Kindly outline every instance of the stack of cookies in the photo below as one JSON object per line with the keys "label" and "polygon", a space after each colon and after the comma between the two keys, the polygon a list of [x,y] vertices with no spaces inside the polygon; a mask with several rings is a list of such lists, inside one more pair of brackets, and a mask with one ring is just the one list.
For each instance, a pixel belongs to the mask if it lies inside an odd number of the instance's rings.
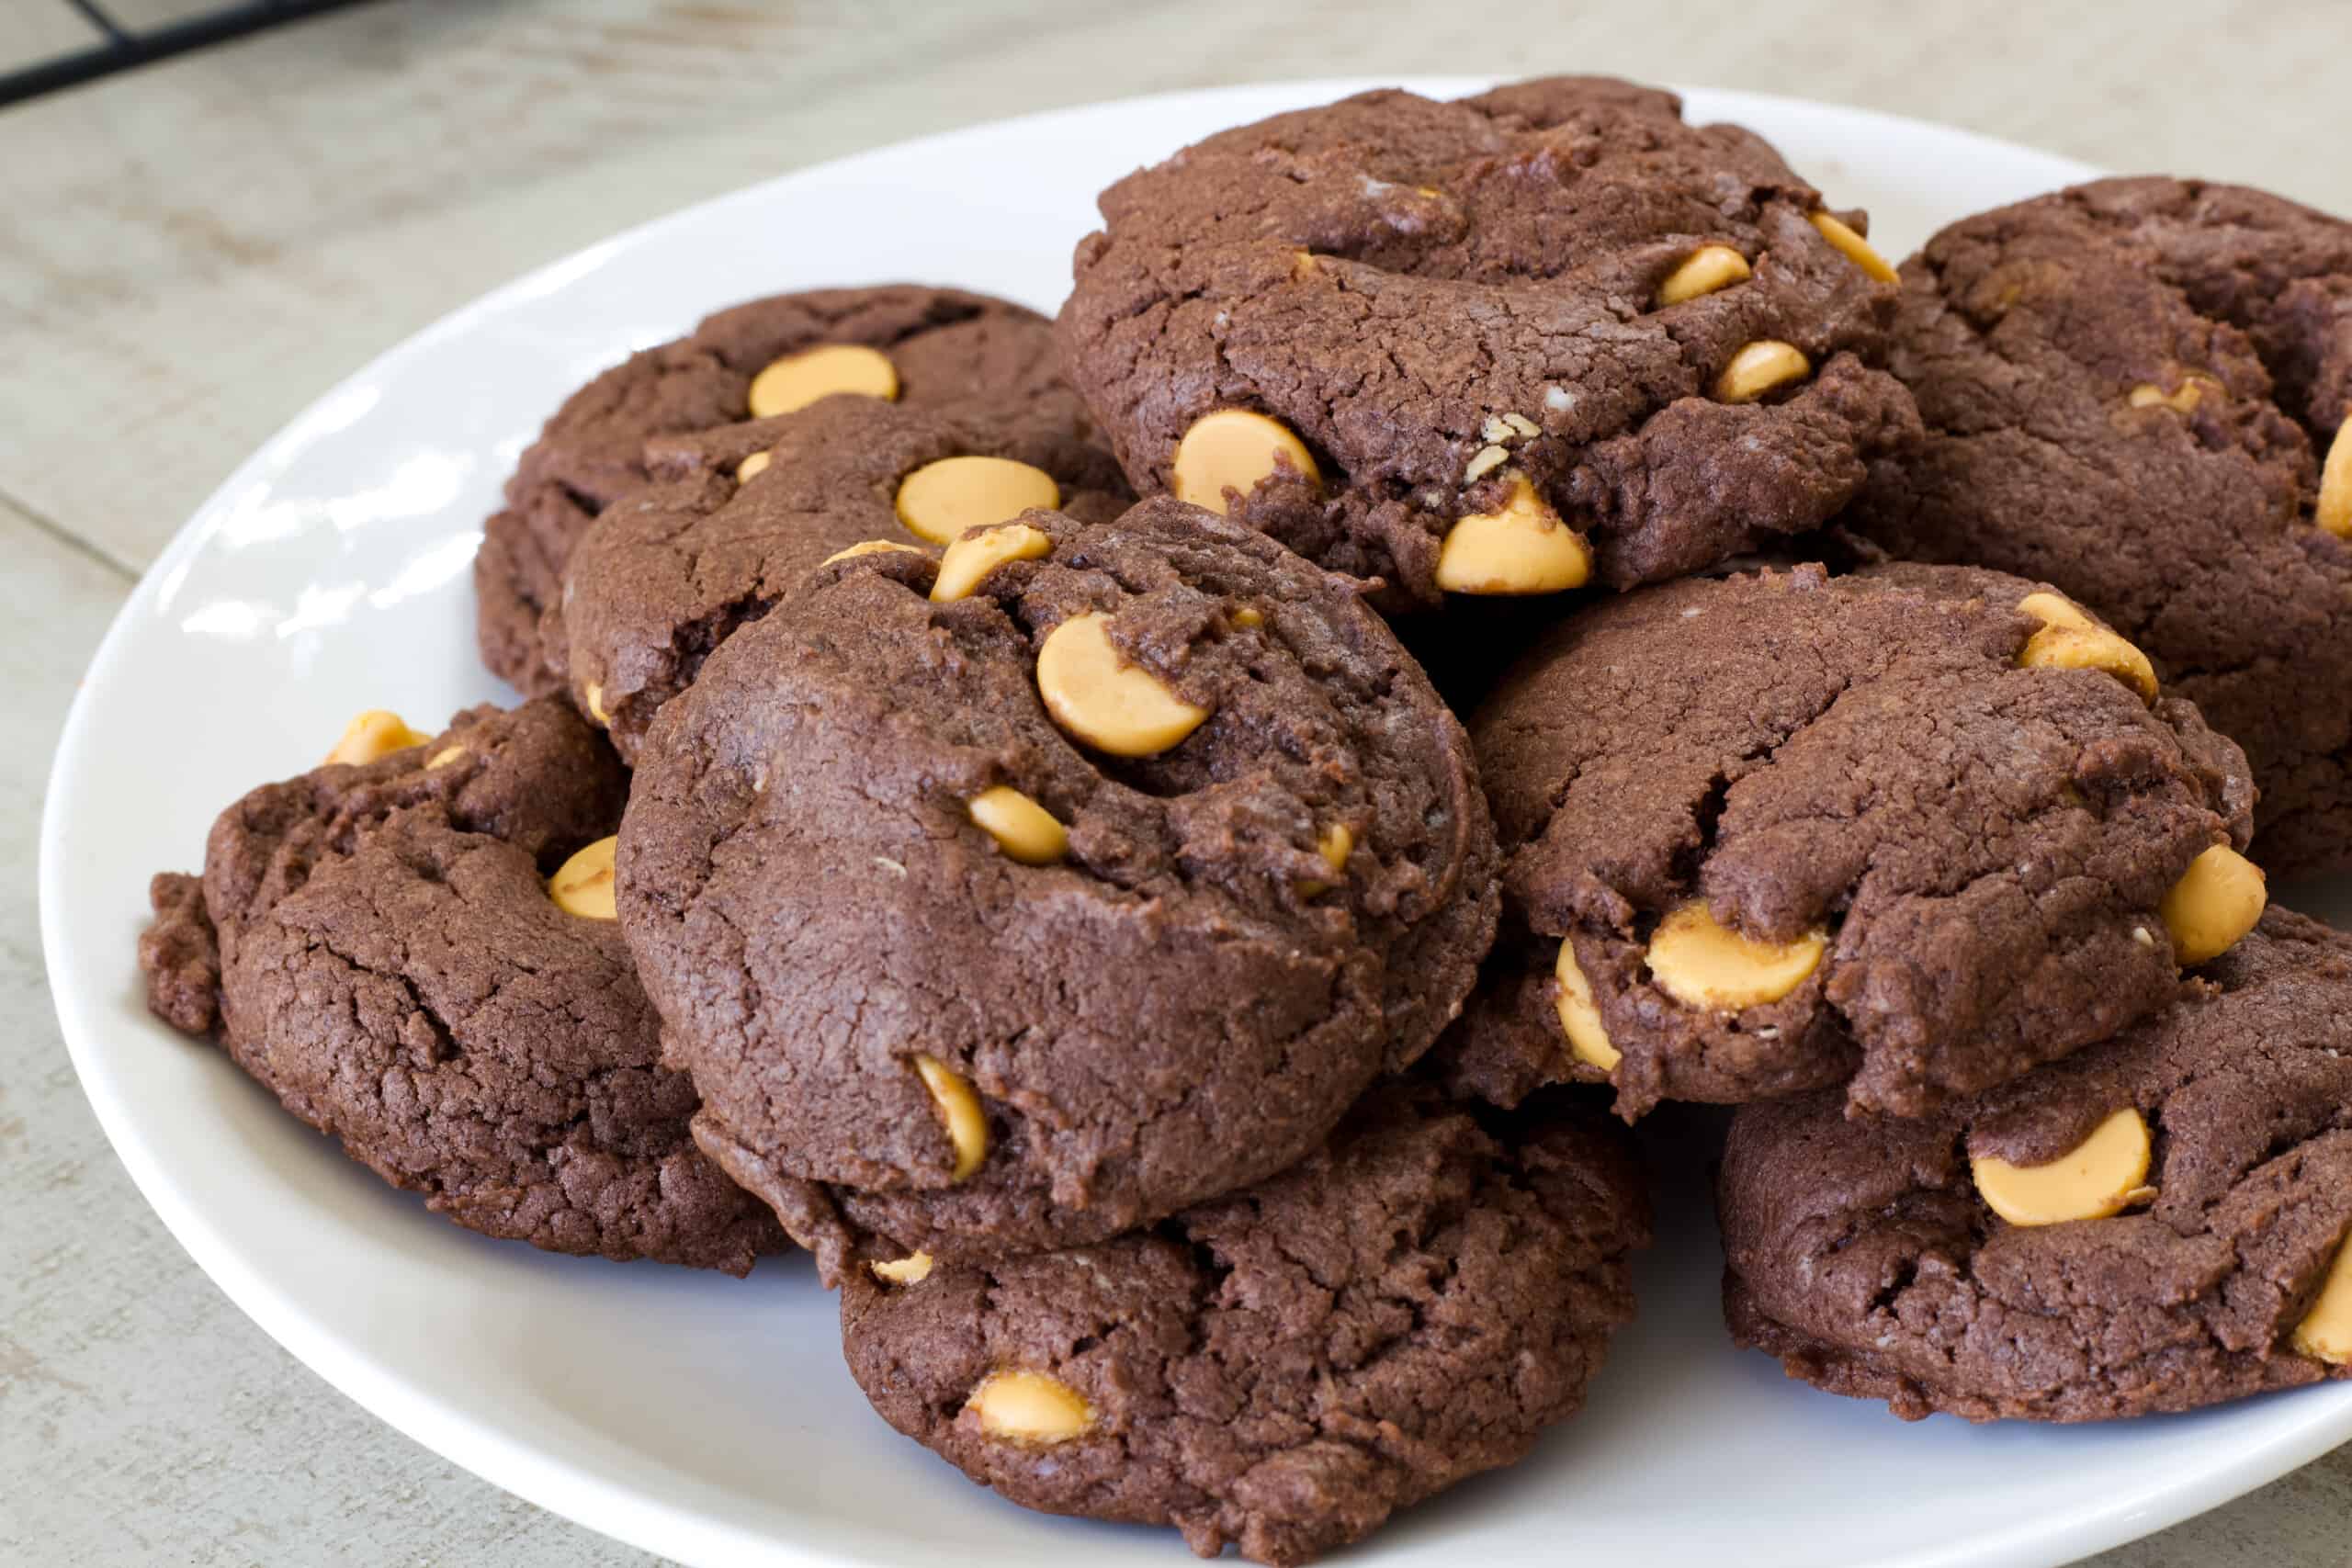
{"label": "stack of cookies", "polygon": [[1727,1332],[1815,1384],[1919,1414],[2077,1420],[2183,1408],[2344,1374],[2352,1343],[2352,939],[2267,904],[2265,872],[2352,866],[2352,227],[2251,191],[2169,180],[2106,181],[1957,223],[1900,272],[1763,141],[1627,83],[1563,77],[1447,103],[1382,92],[1222,133],[1108,189],[1058,321],[959,290],[889,285],[755,300],[610,369],[563,404],[520,462],[477,558],[481,653],[526,700],[460,714],[435,736],[364,712],[321,768],[235,802],[213,828],[202,876],[159,876],[140,958],[159,1015],[220,1045],[297,1115],[458,1224],[557,1250],[724,1269],[797,1247],[840,1297],[846,1362],[884,1420],[1024,1506],[1177,1527],[1195,1551],[1292,1564],[1351,1541],[1571,1416],[1633,1303],[1626,1261],[1650,1228],[1632,1123],[1667,1100],[1732,1105],[1720,1187]]}

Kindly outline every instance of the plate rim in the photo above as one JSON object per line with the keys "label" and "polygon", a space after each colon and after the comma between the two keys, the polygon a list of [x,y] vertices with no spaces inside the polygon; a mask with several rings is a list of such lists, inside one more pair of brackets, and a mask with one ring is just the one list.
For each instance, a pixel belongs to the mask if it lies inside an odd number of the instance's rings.
{"label": "plate rim", "polygon": [[[731,204],[774,199],[774,190],[817,175],[841,179],[867,161],[898,158],[983,132],[1034,129],[1104,113],[1283,95],[1311,102],[1388,85],[1442,97],[1475,93],[1510,77],[1408,74],[1272,80],[1117,96],[963,125],[808,164],[642,220],[499,283],[386,347],[306,402],[222,479],[157,554],[117,610],[84,672],[61,728],[45,784],[38,841],[37,904],[46,976],[67,1054],[109,1145],[171,1236],[247,1318],[336,1391],[422,1447],[537,1506],[653,1555],[700,1564],[736,1561],[749,1553],[765,1562],[827,1568],[854,1559],[802,1540],[743,1529],[644,1487],[630,1488],[471,1418],[290,1302],[182,1191],[98,1065],[101,998],[74,986],[78,949],[65,919],[68,799],[112,670],[171,581],[209,543],[229,515],[228,500],[265,477],[302,440],[319,412],[520,297],[546,291],[603,257]],[[1881,1560],[1892,1568],[2055,1564],[2132,1540],[2222,1505],[2312,1460],[2352,1437],[2352,1384],[2295,1391],[2298,1413],[2184,1485],[2101,1500],[2055,1528],[2041,1519],[1955,1545],[1919,1545]],[[2029,157],[2071,166],[2070,180],[2105,173],[2077,160],[1966,128],[1837,102],[1727,87],[1670,87],[1714,101],[1724,118],[1742,118],[1748,104],[1845,120],[1859,130],[1928,131],[1990,155]]]}

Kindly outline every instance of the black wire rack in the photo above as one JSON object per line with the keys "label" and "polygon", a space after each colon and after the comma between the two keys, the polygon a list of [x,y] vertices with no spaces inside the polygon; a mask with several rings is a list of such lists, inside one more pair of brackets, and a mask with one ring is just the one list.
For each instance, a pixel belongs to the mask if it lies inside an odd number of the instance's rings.
{"label": "black wire rack", "polygon": [[119,21],[102,0],[0,0],[0,4],[22,5],[58,4],[81,17],[102,36],[100,43],[0,74],[0,107],[32,97],[311,16],[363,3],[367,0],[236,0],[157,26],[139,28]]}

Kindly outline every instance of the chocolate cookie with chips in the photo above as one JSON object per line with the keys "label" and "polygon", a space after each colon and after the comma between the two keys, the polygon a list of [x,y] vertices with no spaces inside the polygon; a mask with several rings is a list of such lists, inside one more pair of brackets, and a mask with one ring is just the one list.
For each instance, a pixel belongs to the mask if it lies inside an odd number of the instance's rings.
{"label": "chocolate cookie with chips", "polygon": [[1377,1076],[1413,1062],[1456,1013],[1495,930],[1494,842],[1465,737],[1409,658],[1351,586],[1251,531],[1165,498],[1096,525],[1047,512],[963,536],[938,558],[906,546],[851,555],[820,570],[794,600],[730,637],[647,730],[620,840],[620,919],[669,1032],[669,1050],[705,1096],[696,1137],[838,1276],[850,1255],[994,1255],[1100,1239],[1272,1174],[1310,1153]]}
{"label": "chocolate cookie with chips", "polygon": [[1908,567],[1885,574],[1835,579],[1813,567],[1653,587],[1555,627],[1471,718],[1471,731],[1505,852],[1506,934],[1480,991],[1442,1056],[1455,1087],[1509,1103],[1541,1083],[1577,1077],[1611,1081],[1629,1118],[1667,1099],[1741,1103],[1840,1083],[1855,1111],[1913,1116],[2111,1035],[2171,998],[2181,968],[2214,958],[2254,924],[2266,900],[2262,875],[2243,856],[2253,797],[2243,755],[2179,699],[2161,694],[2143,655],[2063,596],[2035,583],[1968,569]]}
{"label": "chocolate cookie with chips", "polygon": [[1424,1089],[1391,1089],[1368,1098],[1321,1153],[1249,1192],[1186,1211],[1151,1230],[1078,1250],[962,1267],[910,1259],[843,1281],[843,1349],[853,1373],[884,1419],[1015,1503],[1050,1512],[1177,1527],[1199,1554],[1214,1558],[1228,1544],[1261,1563],[1297,1564],[1373,1533],[1390,1516],[1470,1475],[1524,1457],[1543,1429],[1575,1414],[1611,1335],[1634,1315],[1626,1255],[1648,1240],[1647,1204],[1625,1134],[1557,1103],[1511,1116],[1475,1114]]}
{"label": "chocolate cookie with chips", "polygon": [[648,443],[649,466],[658,480],[608,509],[582,538],[566,572],[562,603],[548,612],[549,640],[564,646],[569,686],[581,708],[605,725],[623,758],[632,758],[655,711],[692,682],[705,659],[737,628],[766,614],[805,573],[839,551],[867,541],[945,547],[968,528],[1011,520],[1030,508],[1057,509],[1088,521],[1109,521],[1130,501],[1115,462],[1070,419],[1066,399],[1002,406],[907,407],[836,395],[795,413]]}
{"label": "chocolate cookie with chips", "polygon": [[582,535],[605,509],[646,481],[649,440],[707,432],[776,416],[839,393],[928,409],[964,403],[1057,410],[1071,429],[1086,429],[1084,412],[1059,375],[1051,326],[1027,309],[985,296],[912,284],[782,294],[716,312],[683,338],[635,354],[573,393],[551,417],[506,484],[504,506],[488,521],[475,563],[479,645],[486,666],[529,695],[562,688],[565,647],[542,623],[560,599],[566,563]]}
{"label": "chocolate cookie with chips", "polygon": [[609,747],[563,703],[542,698],[512,712],[472,709],[431,739],[370,715],[338,750],[352,758],[253,792],[223,814],[211,831],[204,879],[161,875],[152,890],[157,919],[140,944],[152,1007],[179,1029],[214,1038],[299,1119],[339,1139],[344,1151],[465,1227],[555,1250],[747,1271],[757,1255],[786,1245],[771,1216],[695,1148],[687,1126],[697,1103],[689,1079],[657,1064],[658,1021],[639,987],[612,912],[610,861],[626,779]]}
{"label": "chocolate cookie with chips", "polygon": [[1906,267],[1889,365],[1915,391],[1928,434],[1921,445],[1880,461],[1846,529],[1904,558],[1980,564],[2056,583],[2145,649],[2164,681],[2245,748],[2261,790],[2254,854],[2274,871],[2312,870],[2352,863],[2352,224],[2245,187],[2162,178],[2109,179],[1966,220],[1940,232]]}
{"label": "chocolate cookie with chips", "polygon": [[1838,1393],[1887,1400],[1898,1415],[2083,1421],[2188,1409],[2346,1375],[2352,1362],[2352,937],[2276,909],[2250,935],[2200,973],[2174,1005],[2121,1037],[1916,1122],[1849,1121],[1835,1094],[1743,1109],[1734,1119],[1720,1179],[1727,1318],[1737,1340],[1780,1357],[1790,1374]]}
{"label": "chocolate cookie with chips", "polygon": [[1070,371],[1140,493],[1170,492],[1263,530],[1323,565],[1380,582],[1385,610],[1428,610],[1448,595],[1554,594],[1595,580],[1615,590],[1683,574],[1827,521],[1861,484],[1867,464],[1917,432],[1910,397],[1875,364],[1895,293],[1894,274],[1862,238],[1860,214],[1838,215],[1758,136],[1734,126],[1689,126],[1673,95],[1602,78],[1527,81],[1453,103],[1382,91],[1222,132],[1112,186],[1100,198],[1104,228],[1080,243],[1060,325]]}

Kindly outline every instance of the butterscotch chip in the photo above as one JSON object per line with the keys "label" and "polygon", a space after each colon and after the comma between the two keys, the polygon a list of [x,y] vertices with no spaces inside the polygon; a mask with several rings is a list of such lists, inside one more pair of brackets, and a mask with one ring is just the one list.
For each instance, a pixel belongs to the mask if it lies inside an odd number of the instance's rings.
{"label": "butterscotch chip", "polygon": [[1033,509],[1052,509],[1060,502],[1059,490],[1051,475],[1031,465],[1008,458],[984,456],[956,456],[935,460],[911,472],[899,487],[895,502],[896,513],[908,529],[930,543],[951,545],[970,529],[1004,522]]}
{"label": "butterscotch chip", "polygon": [[772,460],[772,453],[766,450],[752,452],[739,463],[735,470],[735,478],[739,483],[747,482],[768,468]]}
{"label": "butterscotch chip", "polygon": [[1050,553],[1051,540],[1043,531],[1024,524],[1011,524],[966,534],[946,547],[930,597],[937,603],[967,598],[991,571],[1011,561],[1041,558]]}
{"label": "butterscotch chip", "polygon": [[2176,959],[2183,964],[2200,964],[2219,956],[2256,927],[2267,905],[2267,881],[2260,868],[2227,845],[2213,845],[2200,853],[2165,896],[2159,913],[2172,939]]}
{"label": "butterscotch chip", "polygon": [[2164,407],[2185,416],[2193,413],[2207,396],[2222,391],[2220,385],[2210,377],[2191,374],[2182,378],[2177,387],[2168,392],[2154,384],[2137,384],[2127,395],[2127,403],[2133,408]]}
{"label": "butterscotch chip", "polygon": [[956,1153],[950,1174],[953,1181],[964,1181],[978,1170],[988,1156],[989,1141],[986,1114],[969,1080],[932,1056],[920,1055],[913,1060],[918,1073],[932,1096]]}
{"label": "butterscotch chip", "polygon": [[586,683],[582,692],[582,703],[588,717],[601,727],[609,727],[610,716],[603,703],[604,689],[601,682],[591,681]]}
{"label": "butterscotch chip", "polygon": [[1897,1415],[2080,1422],[2191,1409],[2352,1374],[2352,1300],[2345,1239],[2352,1231],[2352,1137],[2342,1111],[2352,1100],[2352,936],[2274,908],[2257,929],[2154,1014],[2113,1038],[1920,1118],[1851,1117],[1834,1094],[1742,1107],[1724,1145],[1717,1205],[1726,1264],[1723,1301],[1734,1340],[1778,1356],[1790,1374],[1834,1392],[1889,1401]]}
{"label": "butterscotch chip", "polygon": [[1854,229],[1827,210],[1817,209],[1808,214],[1809,220],[1825,240],[1859,267],[1874,282],[1893,285],[1900,280],[1896,270]]}
{"label": "butterscotch chip", "polygon": [[584,918],[609,921],[616,919],[615,855],[617,842],[616,836],[606,836],[576,852],[548,881],[548,896],[560,909]]}
{"label": "butterscotch chip", "polygon": [[1992,1156],[1972,1160],[1973,1180],[1987,1205],[2010,1224],[2030,1226],[2104,1218],[2155,1195],[2144,1185],[2151,1160],[2151,1141],[2145,1122],[2137,1110],[2127,1106],[2108,1116],[2083,1143],[2054,1160],[2023,1167]]}
{"label": "butterscotch chip", "polygon": [[1660,284],[1655,296],[1658,307],[1668,307],[1716,291],[1754,276],[1749,263],[1740,252],[1726,245],[1713,244],[1701,247],[1676,267]]}
{"label": "butterscotch chip", "polygon": [[1776,1001],[1795,989],[1816,969],[1827,946],[1826,933],[1815,930],[1785,943],[1755,940],[1718,923],[1703,900],[1693,900],[1668,913],[1660,922],[1647,950],[1647,964],[1657,986],[1683,1005],[1717,1010],[1734,1010]]}
{"label": "butterscotch chip", "polygon": [[825,344],[773,361],[752,379],[748,395],[749,411],[753,418],[767,418],[793,412],[828,396],[845,393],[889,400],[897,399],[899,386],[897,370],[888,356],[875,348],[855,344]]}
{"label": "butterscotch chip", "polygon": [[1024,1370],[991,1371],[972,1392],[966,1405],[988,1438],[1035,1446],[1052,1446],[1082,1437],[1093,1425],[1094,1416],[1090,1403],[1073,1388],[1046,1374]]}
{"label": "butterscotch chip", "polygon": [[2331,441],[2316,504],[2315,516],[2318,525],[2339,537],[2352,538],[2352,419],[2347,419],[2337,430]]}
{"label": "butterscotch chip", "polygon": [[[1343,875],[1355,841],[1353,831],[1344,823],[1333,822],[1317,836],[1317,851],[1334,875]],[[1310,878],[1299,884],[1299,891],[1309,897],[1328,891],[1333,884],[1319,878]]]}
{"label": "butterscotch chip", "polygon": [[1059,862],[1067,855],[1069,840],[1066,828],[1033,798],[1009,786],[995,786],[982,792],[967,803],[967,810],[974,823],[990,835],[1008,857],[1023,864],[1040,865]]}
{"label": "butterscotch chip", "polygon": [[1355,841],[1354,833],[1346,824],[1334,822],[1318,838],[1317,850],[1335,874],[1344,873]]}
{"label": "butterscotch chip", "polygon": [[323,761],[327,764],[366,764],[397,751],[424,744],[430,738],[413,729],[396,714],[386,710],[367,710],[355,716]]}
{"label": "butterscotch chip", "polygon": [[921,1282],[930,1277],[935,1261],[929,1253],[918,1250],[901,1258],[873,1262],[870,1266],[871,1272],[877,1278],[892,1284],[903,1286]]}
{"label": "butterscotch chip", "polygon": [[1757,401],[1775,390],[1804,379],[1812,373],[1811,362],[1802,350],[1785,342],[1766,340],[1747,344],[1735,354],[1719,377],[1713,389],[1717,400],[1734,405]]}
{"label": "butterscotch chip", "polygon": [[463,758],[467,753],[464,745],[451,745],[437,751],[427,761],[426,769],[430,771],[452,764]]}
{"label": "butterscotch chip", "polygon": [[914,554],[922,553],[918,547],[889,540],[867,540],[844,547],[825,558],[819,565],[829,566],[843,561],[879,553],[900,552]]}
{"label": "butterscotch chip", "polygon": [[1513,472],[1504,503],[1493,512],[1462,517],[1449,531],[1441,548],[1435,581],[1447,592],[1485,595],[1544,594],[1581,587],[1590,575],[1592,556],[1586,541],[1539,496],[1526,475]]}
{"label": "butterscotch chip", "polygon": [[2032,668],[2094,669],[2106,671],[2137,691],[2144,700],[2154,701],[2160,689],[2151,662],[2140,649],[2112,631],[2095,623],[2079,607],[2055,594],[2039,591],[2021,599],[2017,607],[2044,623],[2041,630],[2032,636],[2018,655],[2019,665]]}
{"label": "butterscotch chip", "polygon": [[1610,1042],[1589,982],[1576,960],[1571,943],[1562,941],[1555,964],[1556,1017],[1577,1059],[1608,1073],[1614,1070],[1623,1057]]}
{"label": "butterscotch chip", "polygon": [[1212,412],[1192,423],[1177,445],[1171,464],[1172,490],[1177,498],[1223,515],[1228,512],[1227,491],[1248,499],[1261,482],[1286,468],[1311,484],[1320,483],[1320,472],[1307,448],[1289,428],[1266,415],[1244,409],[1227,408]]}
{"label": "butterscotch chip", "polygon": [[1093,1407],[1083,1394],[1057,1378],[1015,1368],[983,1377],[965,1404],[987,1438],[1046,1448],[1083,1437],[1093,1424]]}
{"label": "butterscotch chip", "polygon": [[1238,627],[1248,629],[1258,627],[1263,624],[1264,617],[1261,612],[1253,606],[1244,605],[1236,609],[1232,615],[1233,624]]}
{"label": "butterscotch chip", "polygon": [[1107,635],[1111,617],[1097,612],[1070,616],[1048,635],[1036,659],[1037,687],[1049,713],[1063,729],[1090,746],[1117,757],[1154,756],[1179,744],[1208,717],[1209,711],[1177,695],[1151,672],[1127,661]]}
{"label": "butterscotch chip", "polygon": [[2335,1366],[2352,1365],[2352,1246],[2340,1246],[2315,1301],[2295,1327],[2291,1341],[2298,1351]]}

